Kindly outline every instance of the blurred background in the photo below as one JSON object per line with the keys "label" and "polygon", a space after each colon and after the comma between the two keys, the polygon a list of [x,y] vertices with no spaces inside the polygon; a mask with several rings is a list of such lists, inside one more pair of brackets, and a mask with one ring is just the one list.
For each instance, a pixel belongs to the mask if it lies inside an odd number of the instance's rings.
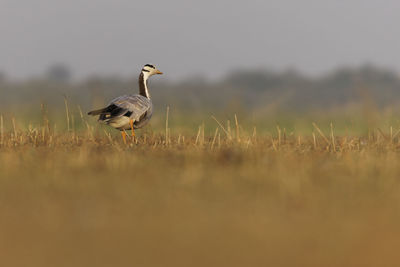
{"label": "blurred background", "polygon": [[224,118],[237,113],[241,120],[267,128],[279,122],[289,128],[295,128],[301,112],[303,118],[312,120],[325,119],[329,121],[339,118],[337,123],[361,127],[373,126],[381,114],[388,124],[394,125],[400,94],[400,59],[398,51],[400,35],[396,26],[400,21],[398,14],[400,3],[394,0],[378,1],[352,0],[346,1],[306,0],[299,2],[284,0],[252,1],[185,1],[181,0],[161,1],[90,0],[52,1],[48,0],[28,1],[1,0],[0,31],[1,36],[0,57],[0,110],[2,114],[32,119],[40,113],[40,104],[44,104],[51,110],[50,117],[63,111],[63,96],[67,96],[73,106],[80,106],[83,111],[100,107],[118,95],[137,92],[137,77],[142,66],[147,63],[153,63],[166,74],[152,79],[150,89],[157,112],[153,124],[157,124],[157,114],[164,114],[167,104],[180,124],[190,123],[196,115],[196,123],[209,119],[210,114],[218,114]]}

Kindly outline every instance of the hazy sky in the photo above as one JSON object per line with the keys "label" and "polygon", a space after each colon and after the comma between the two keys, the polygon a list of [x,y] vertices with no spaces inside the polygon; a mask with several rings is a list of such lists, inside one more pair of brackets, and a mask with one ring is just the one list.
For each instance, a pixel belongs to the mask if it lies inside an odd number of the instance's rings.
{"label": "hazy sky", "polygon": [[0,0],[0,69],[12,77],[23,77],[40,74],[53,62],[64,62],[70,66],[77,77],[93,74],[114,74],[129,75],[137,73],[144,63],[154,63],[172,79],[198,73],[211,77],[217,77],[232,69],[264,67],[278,70],[283,68],[294,67],[311,74],[317,74],[341,65],[356,65],[368,62],[400,70],[400,0],[249,0],[245,1],[223,0],[165,0],[161,1],[147,0]]}

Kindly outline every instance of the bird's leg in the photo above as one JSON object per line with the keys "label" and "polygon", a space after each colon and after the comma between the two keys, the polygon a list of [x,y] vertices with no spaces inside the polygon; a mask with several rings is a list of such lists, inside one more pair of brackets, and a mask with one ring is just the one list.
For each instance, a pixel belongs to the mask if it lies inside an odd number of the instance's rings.
{"label": "bird's leg", "polygon": [[126,133],[123,129],[121,132],[121,133],[124,143],[125,145],[126,143]]}
{"label": "bird's leg", "polygon": [[135,136],[134,128],[133,124],[133,120],[130,120],[130,124],[132,133],[132,138],[136,137]]}

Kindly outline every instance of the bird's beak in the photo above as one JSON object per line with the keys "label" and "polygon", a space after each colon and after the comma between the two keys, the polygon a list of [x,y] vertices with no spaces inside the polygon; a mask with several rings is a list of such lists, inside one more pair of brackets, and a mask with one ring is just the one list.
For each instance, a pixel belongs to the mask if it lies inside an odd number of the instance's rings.
{"label": "bird's beak", "polygon": [[160,74],[160,75],[164,73],[162,72],[157,69],[155,70],[155,74]]}

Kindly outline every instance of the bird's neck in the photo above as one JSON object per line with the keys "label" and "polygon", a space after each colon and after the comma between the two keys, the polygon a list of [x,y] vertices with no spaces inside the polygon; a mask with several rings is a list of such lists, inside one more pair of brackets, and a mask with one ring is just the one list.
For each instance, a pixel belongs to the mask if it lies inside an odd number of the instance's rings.
{"label": "bird's neck", "polygon": [[149,76],[148,72],[143,72],[143,70],[139,76],[139,91],[140,95],[141,95],[150,99],[150,95],[148,91],[147,82],[147,78],[148,80]]}

